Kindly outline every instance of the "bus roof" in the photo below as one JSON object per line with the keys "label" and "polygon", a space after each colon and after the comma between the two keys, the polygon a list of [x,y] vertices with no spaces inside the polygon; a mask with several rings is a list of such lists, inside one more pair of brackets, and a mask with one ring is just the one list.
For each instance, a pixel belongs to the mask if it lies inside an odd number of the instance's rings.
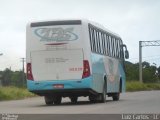
{"label": "bus roof", "polygon": [[38,21],[30,22],[28,25],[31,27],[38,27],[43,26],[58,25],[78,25],[83,24],[87,23],[85,24],[90,24],[98,28],[99,29],[104,31],[116,37],[121,39],[119,35],[118,34],[111,31],[107,29],[102,25],[96,22],[86,19],[58,19],[54,20],[42,21]]}

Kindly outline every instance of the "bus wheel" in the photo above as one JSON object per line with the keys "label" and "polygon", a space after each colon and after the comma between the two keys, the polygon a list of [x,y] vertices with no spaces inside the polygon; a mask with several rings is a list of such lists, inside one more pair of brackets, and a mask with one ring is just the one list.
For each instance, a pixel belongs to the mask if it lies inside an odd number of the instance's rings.
{"label": "bus wheel", "polygon": [[96,103],[97,101],[96,97],[98,96],[92,95],[89,96],[89,101],[92,103]]}
{"label": "bus wheel", "polygon": [[113,101],[118,101],[120,97],[120,93],[114,93],[112,97],[113,99]]}
{"label": "bus wheel", "polygon": [[55,96],[53,100],[54,104],[58,105],[61,104],[62,98],[61,96]]}
{"label": "bus wheel", "polygon": [[51,96],[46,96],[44,97],[46,105],[52,105],[53,103],[53,97]]}
{"label": "bus wheel", "polygon": [[70,98],[71,102],[73,103],[77,103],[78,97],[73,96],[71,97]]}
{"label": "bus wheel", "polygon": [[104,83],[103,89],[103,93],[100,94],[100,102],[105,103],[106,101],[106,84]]}
{"label": "bus wheel", "polygon": [[119,93],[113,93],[112,97],[113,99],[113,101],[118,101],[120,98],[120,94],[122,91],[122,79],[120,79],[119,89]]}

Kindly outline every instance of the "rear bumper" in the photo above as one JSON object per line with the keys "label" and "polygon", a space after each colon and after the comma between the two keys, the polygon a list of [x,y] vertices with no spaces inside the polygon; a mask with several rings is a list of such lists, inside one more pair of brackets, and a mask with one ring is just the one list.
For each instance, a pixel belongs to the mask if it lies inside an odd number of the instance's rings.
{"label": "rear bumper", "polygon": [[98,94],[93,90],[88,88],[89,89],[85,88],[82,89],[66,89],[52,90],[39,90],[29,91],[41,96],[52,95],[52,96],[57,95],[63,96],[64,97],[75,96],[79,97],[77,96],[87,96],[92,94],[96,94],[94,95]]}
{"label": "rear bumper", "polygon": [[[58,94],[62,96],[68,96],[72,95],[83,96],[91,94],[95,94],[97,93],[93,90],[92,89],[92,77],[87,77],[89,78],[85,78],[80,80],[60,80],[46,81],[48,80],[44,81],[35,81],[27,80],[27,87],[29,91],[39,95],[44,95],[42,96],[46,95],[51,94],[53,95],[54,94]],[[60,88],[58,89],[53,87],[54,84],[63,84],[64,86],[64,88]]]}

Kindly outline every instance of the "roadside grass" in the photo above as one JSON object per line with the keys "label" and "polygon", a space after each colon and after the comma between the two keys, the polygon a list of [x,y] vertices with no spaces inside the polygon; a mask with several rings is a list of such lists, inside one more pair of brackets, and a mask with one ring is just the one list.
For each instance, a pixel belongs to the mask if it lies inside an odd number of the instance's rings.
{"label": "roadside grass", "polygon": [[126,91],[130,92],[139,91],[155,90],[160,90],[160,83],[143,83],[136,81],[132,81],[128,82],[127,80],[126,85]]}
{"label": "roadside grass", "polygon": [[[33,97],[37,95],[31,93],[25,88],[19,88],[11,86],[9,87],[0,87],[0,101],[9,100],[15,100],[22,99],[30,97]],[[143,83],[136,81],[127,81],[126,84],[126,91],[130,92],[139,91],[155,90],[160,90],[160,83]]]}
{"label": "roadside grass", "polygon": [[9,86],[11,87],[0,87],[0,101],[9,100],[13,100],[22,99],[30,97],[32,97],[37,96],[31,93],[25,88],[20,88]]}

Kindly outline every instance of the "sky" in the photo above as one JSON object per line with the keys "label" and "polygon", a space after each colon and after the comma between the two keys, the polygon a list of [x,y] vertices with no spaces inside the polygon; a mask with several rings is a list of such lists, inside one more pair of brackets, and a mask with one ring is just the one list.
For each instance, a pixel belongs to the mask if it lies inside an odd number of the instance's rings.
{"label": "sky", "polygon": [[[21,58],[25,58],[26,42],[26,26],[28,22],[43,20],[66,19],[80,19],[82,18],[94,21],[102,25],[111,31],[120,35],[124,42],[127,46],[130,54],[130,59],[128,60],[134,63],[139,62],[139,41],[160,40],[160,0],[0,0],[0,53],[4,53],[0,58],[0,70],[4,70],[6,68],[10,68],[13,70],[18,70],[22,69],[22,65]],[[151,64],[156,63],[158,67],[160,64],[160,46],[156,47],[143,47],[143,60],[150,62]]]}

